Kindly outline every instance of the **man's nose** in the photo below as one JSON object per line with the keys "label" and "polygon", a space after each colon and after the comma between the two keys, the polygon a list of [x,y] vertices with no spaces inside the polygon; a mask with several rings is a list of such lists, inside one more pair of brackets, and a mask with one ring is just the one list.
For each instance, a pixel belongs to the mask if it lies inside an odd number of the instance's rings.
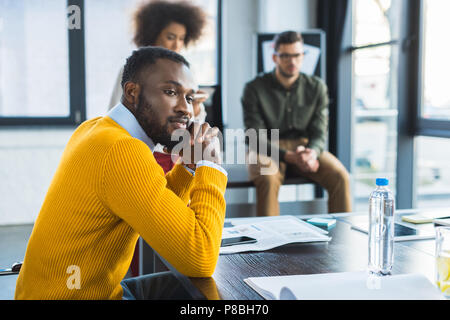
{"label": "man's nose", "polygon": [[175,109],[176,112],[184,113],[186,115],[191,119],[194,113],[193,110],[193,105],[187,101],[186,97],[181,96],[179,100],[178,98],[178,102],[177,105]]}

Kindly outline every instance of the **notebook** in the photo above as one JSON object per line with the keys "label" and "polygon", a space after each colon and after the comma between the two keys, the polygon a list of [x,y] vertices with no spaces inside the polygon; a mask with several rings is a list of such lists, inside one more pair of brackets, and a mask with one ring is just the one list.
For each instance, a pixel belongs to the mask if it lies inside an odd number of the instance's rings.
{"label": "notebook", "polygon": [[346,272],[342,273],[333,273],[306,275],[298,275],[267,277],[255,277],[244,279],[245,283],[267,300],[443,300],[445,299],[437,287],[436,287],[424,276],[420,274],[407,274],[387,276],[380,277],[371,275],[367,272]]}
{"label": "notebook", "polygon": [[417,214],[405,215],[401,216],[402,221],[403,221],[415,224],[421,224],[430,223],[434,220],[432,219],[445,218],[450,218],[450,214],[449,210],[441,210],[437,211],[436,210],[432,211],[425,211]]}

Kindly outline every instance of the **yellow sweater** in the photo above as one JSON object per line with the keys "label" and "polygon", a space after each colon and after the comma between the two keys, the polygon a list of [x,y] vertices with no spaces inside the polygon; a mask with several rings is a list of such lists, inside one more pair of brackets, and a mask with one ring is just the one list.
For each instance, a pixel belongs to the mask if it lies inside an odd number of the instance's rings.
{"label": "yellow sweater", "polygon": [[218,170],[205,166],[198,168],[194,177],[181,165],[177,165],[166,176],[146,144],[132,136],[108,116],[87,121],[75,131],[66,148],[51,184],[29,240],[23,265],[18,278],[15,295],[15,299],[122,299],[121,281],[128,270],[139,234],[156,251],[181,273],[194,277],[207,277],[212,275],[217,262],[225,213],[225,203],[224,196],[227,180],[226,176]]}

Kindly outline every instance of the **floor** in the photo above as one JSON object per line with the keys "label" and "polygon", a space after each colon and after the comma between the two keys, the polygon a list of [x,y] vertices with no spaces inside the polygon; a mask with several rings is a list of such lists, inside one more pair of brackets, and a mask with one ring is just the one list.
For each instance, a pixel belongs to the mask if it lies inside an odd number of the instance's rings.
{"label": "floor", "polygon": [[[21,226],[0,226],[0,269],[9,268],[14,263],[23,261],[29,237],[30,237],[33,225],[23,225]],[[0,300],[9,300],[14,298],[14,294],[17,275],[9,275],[7,276],[0,276]]]}

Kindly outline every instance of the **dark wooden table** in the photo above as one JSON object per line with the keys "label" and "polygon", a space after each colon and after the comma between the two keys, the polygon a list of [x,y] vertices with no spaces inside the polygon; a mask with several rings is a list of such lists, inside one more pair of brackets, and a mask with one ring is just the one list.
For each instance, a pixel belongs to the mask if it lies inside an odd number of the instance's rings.
{"label": "dark wooden table", "polygon": [[[182,281],[193,297],[198,299],[255,300],[263,299],[256,292],[244,283],[244,279],[250,277],[329,273],[361,271],[366,270],[368,257],[368,240],[367,235],[351,229],[350,224],[343,219],[338,218],[337,225],[328,233],[333,239],[328,243],[313,243],[289,245],[262,252],[254,252],[226,255],[220,255],[215,272],[211,278],[190,278],[177,274],[178,278]],[[416,273],[424,274],[433,283],[434,271],[434,258],[430,250],[430,245],[434,244],[434,240],[419,240],[411,242],[396,242],[394,248],[394,259],[393,274]],[[422,241],[428,242],[424,246]]]}

